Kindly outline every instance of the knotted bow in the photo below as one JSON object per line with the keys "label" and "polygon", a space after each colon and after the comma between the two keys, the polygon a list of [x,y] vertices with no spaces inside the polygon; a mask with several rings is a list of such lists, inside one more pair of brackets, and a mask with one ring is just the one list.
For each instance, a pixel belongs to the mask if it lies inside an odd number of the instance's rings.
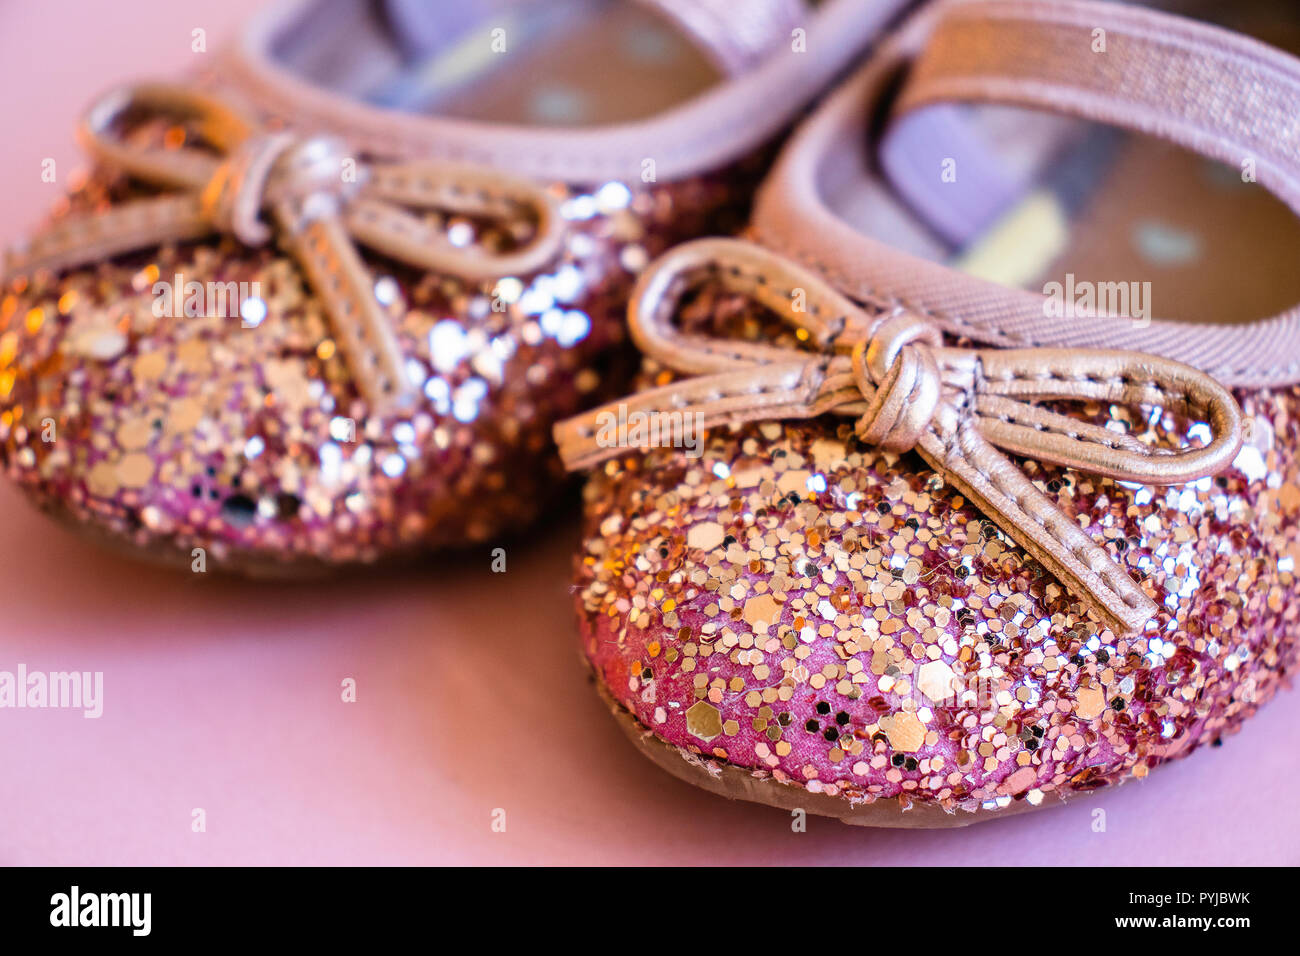
{"label": "knotted bow", "polygon": [[[357,163],[337,138],[264,130],[222,100],[181,86],[146,85],[107,95],[92,108],[79,130],[83,144],[96,160],[141,182],[170,191],[151,198],[134,199],[93,214],[60,220],[9,261],[8,274],[66,270],[161,243],[197,239],[215,232],[229,233],[248,246],[260,246],[275,236],[303,268],[306,279],[321,300],[334,335],[360,393],[376,412],[406,404],[415,396],[396,335],[374,294],[373,281],[352,240],[416,268],[437,271],[476,281],[536,271],[553,258],[562,242],[564,225],[555,198],[537,185],[471,166],[438,162]],[[457,246],[416,212],[432,210],[503,219],[529,214],[537,222],[530,241],[507,253]],[[121,129],[129,122],[150,119],[192,124],[210,151],[185,146],[157,147],[130,141]]]}
{"label": "knotted bow", "polygon": [[[776,419],[805,419],[828,413],[855,417],[858,438],[894,451],[914,450],[1076,594],[1088,600],[1107,626],[1122,634],[1142,631],[1157,607],[1130,576],[994,446],[1019,455],[1120,480],[1158,484],[1183,483],[1217,472],[1232,463],[1242,443],[1241,412],[1231,394],[1213,379],[1189,366],[1143,353],[1036,348],[1010,350],[945,348],[937,328],[904,310],[872,318],[817,277],[751,244],[732,240],[702,240],[672,249],[642,276],[629,309],[629,326],[639,348],[665,366],[693,377],[642,393],[555,426],[555,436],[566,465],[575,470],[624,453],[629,443],[610,440],[609,420],[646,422],[636,433],[642,448],[688,429]],[[818,353],[682,333],[672,323],[679,301],[690,284],[704,278],[751,298],[792,324]],[[1069,400],[1162,407],[1207,420],[1213,439],[1203,448],[1167,449],[1030,404],[1034,400]]]}

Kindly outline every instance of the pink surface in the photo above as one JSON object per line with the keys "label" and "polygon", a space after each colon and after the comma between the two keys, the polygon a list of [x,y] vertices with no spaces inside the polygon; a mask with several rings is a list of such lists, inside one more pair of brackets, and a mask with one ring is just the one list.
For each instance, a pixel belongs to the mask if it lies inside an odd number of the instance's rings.
{"label": "pink surface", "polygon": [[[577,514],[567,508],[528,542],[508,544],[508,571],[493,575],[486,549],[386,574],[357,574],[327,585],[272,586],[143,568],[89,547],[31,510],[10,487],[0,489],[0,595],[8,614],[0,626],[0,669],[104,671],[104,715],[96,721],[67,710],[0,710],[0,863],[120,864],[177,863],[760,863],[955,864],[1300,863],[1300,827],[1292,788],[1300,782],[1300,749],[1293,744],[1300,699],[1287,692],[1223,745],[1154,772],[1149,779],[1059,809],[957,831],[868,831],[814,818],[797,834],[785,812],[721,800],[672,779],[636,753],[604,711],[579,663],[569,586]],[[71,134],[79,109],[92,95],[129,76],[167,75],[194,63],[189,31],[204,26],[212,50],[256,3],[252,1],[111,4],[47,0],[0,6],[0,109],[7,147],[0,154],[0,241],[11,242],[54,200],[60,187],[40,182],[41,159],[54,156],[62,179],[78,161]],[[357,702],[342,703],[339,683],[356,679]],[[206,811],[207,832],[191,832],[192,809]],[[505,833],[492,830],[495,810],[505,810]],[[1096,808],[1105,809],[1106,832],[1094,832]]]}

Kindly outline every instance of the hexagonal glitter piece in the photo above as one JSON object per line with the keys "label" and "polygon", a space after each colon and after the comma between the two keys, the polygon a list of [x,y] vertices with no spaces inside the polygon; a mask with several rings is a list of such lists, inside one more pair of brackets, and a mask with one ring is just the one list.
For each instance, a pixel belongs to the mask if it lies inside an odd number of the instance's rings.
{"label": "hexagonal glitter piece", "polygon": [[811,476],[811,472],[807,470],[790,470],[781,474],[777,481],[777,487],[784,494],[794,493],[801,496],[807,491],[807,479]]}
{"label": "hexagonal glitter piece", "polygon": [[924,743],[926,733],[925,726],[914,713],[899,713],[881,718],[879,725],[886,735],[890,745],[894,750],[905,753],[916,753]]}
{"label": "hexagonal glitter piece", "polygon": [[953,685],[954,673],[947,663],[940,661],[930,661],[920,667],[916,683],[920,691],[931,701],[937,703],[951,700],[954,696]]}
{"label": "hexagonal glitter piece", "polygon": [[719,710],[704,700],[697,702],[686,711],[687,732],[705,741],[711,740],[722,733],[722,723]]}
{"label": "hexagonal glitter piece", "polygon": [[725,532],[723,526],[716,522],[703,522],[693,526],[688,533],[687,542],[689,547],[711,550],[721,544],[725,537]]}
{"label": "hexagonal glitter piece", "polygon": [[1019,769],[1006,778],[998,788],[998,792],[1003,795],[1014,795],[1024,791],[1034,785],[1037,780],[1038,772],[1037,768],[1027,766]]}
{"label": "hexagonal glitter piece", "polygon": [[1106,703],[1103,691],[1096,687],[1080,688],[1076,695],[1075,715],[1081,719],[1092,720],[1099,716],[1106,709]]}
{"label": "hexagonal glitter piece", "polygon": [[772,625],[776,622],[780,613],[780,605],[774,597],[769,594],[750,597],[744,604],[743,617],[751,627],[756,627],[762,624]]}

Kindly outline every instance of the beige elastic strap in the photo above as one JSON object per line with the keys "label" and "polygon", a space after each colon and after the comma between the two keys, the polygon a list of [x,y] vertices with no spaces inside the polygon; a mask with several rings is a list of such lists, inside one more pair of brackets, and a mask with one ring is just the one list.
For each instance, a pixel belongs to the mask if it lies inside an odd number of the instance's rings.
{"label": "beige elastic strap", "polygon": [[[1001,103],[1076,116],[1167,139],[1238,169],[1252,168],[1257,182],[1300,212],[1300,61],[1257,41],[1215,27],[1129,4],[1088,0],[965,0],[924,11],[800,129],[769,178],[755,210],[756,233],[764,243],[816,268],[856,299],[889,299],[918,311],[950,333],[1001,346],[1034,345],[1079,348],[1133,348],[1196,365],[1226,384],[1253,388],[1300,382],[1300,307],[1246,324],[1195,324],[1164,317],[1143,324],[1107,315],[1082,315],[1066,320],[1048,316],[1043,295],[979,280],[895,247],[884,228],[876,239],[842,222],[820,197],[816,183],[831,155],[841,164],[864,138],[868,118],[882,113],[892,95],[894,115],[911,114],[945,102]],[[893,205],[885,184],[872,180],[859,205],[887,220]]]}
{"label": "beige elastic strap", "polygon": [[544,181],[599,186],[609,181],[640,182],[647,159],[654,159],[658,183],[709,173],[736,162],[788,127],[820,92],[858,57],[910,0],[820,0],[808,15],[803,43],[779,45],[743,75],[730,78],[653,115],[593,126],[522,126],[384,109],[344,97],[299,75],[281,61],[277,48],[294,32],[322,12],[319,0],[276,0],[257,12],[222,56],[221,81],[273,114],[293,118],[297,124],[340,131],[376,156],[434,158],[473,163]]}
{"label": "beige elastic strap", "polygon": [[[142,248],[224,232],[253,247],[275,238],[298,260],[325,309],[333,333],[360,393],[376,412],[407,405],[416,397],[393,326],[374,293],[374,282],[352,240],[412,266],[477,281],[538,271],[555,257],[564,239],[564,225],[554,196],[530,182],[462,165],[429,162],[365,163],[350,155],[336,138],[259,130],[230,105],[186,87],[146,85],[108,95],[91,109],[81,129],[82,142],[97,161],[144,183],[173,191],[120,204],[99,213],[61,219],[7,261],[7,275],[72,269]],[[531,240],[511,252],[497,253],[475,246],[456,246],[418,214],[430,210],[493,218],[533,218],[536,224]],[[169,148],[145,146],[125,136],[124,126],[150,118],[191,124],[214,153],[187,146]]]}
{"label": "beige elastic strap", "polygon": [[966,102],[1002,103],[1069,114],[1158,136],[1238,168],[1246,158],[1254,161],[1258,181],[1300,213],[1300,61],[1264,43],[1213,26],[1132,5],[1084,0],[980,0],[944,8],[912,66],[893,109],[897,115],[937,103]]}
{"label": "beige elastic strap", "polygon": [[[895,451],[915,450],[1077,595],[1086,598],[1104,623],[1120,633],[1140,632],[1156,612],[1156,605],[1117,563],[1047,497],[998,448],[1022,456],[1119,480],[1160,484],[1183,483],[1216,473],[1231,463],[1243,442],[1241,412],[1230,393],[1207,375],[1181,363],[1130,351],[1034,349],[1003,350],[944,348],[937,327],[900,309],[873,319],[815,275],[754,245],[734,240],[703,240],[676,247],[643,273],[629,309],[629,325],[637,345],[652,359],[689,377],[558,424],[553,433],[568,468],[589,467],[629,451],[613,421],[644,420],[648,426],[635,432],[647,440],[677,434],[673,424],[685,421],[702,429],[762,420],[811,418],[828,412],[855,418],[858,438]],[[683,294],[703,281],[748,296],[797,328],[812,352],[683,333],[673,321]],[[1036,406],[1033,402],[1062,400],[1157,406],[1208,421],[1212,438],[1203,448],[1165,449]]]}
{"label": "beige elastic strap", "polygon": [[652,7],[674,22],[695,40],[726,76],[739,75],[750,69],[777,46],[790,43],[792,29],[807,22],[808,10],[803,0],[636,0],[641,4]]}

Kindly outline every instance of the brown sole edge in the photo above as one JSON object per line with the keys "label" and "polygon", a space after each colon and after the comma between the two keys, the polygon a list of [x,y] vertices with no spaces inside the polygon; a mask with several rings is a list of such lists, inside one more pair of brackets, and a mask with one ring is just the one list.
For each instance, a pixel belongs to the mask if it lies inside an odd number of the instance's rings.
{"label": "brown sole edge", "polygon": [[617,724],[642,754],[677,779],[728,799],[758,803],[790,811],[801,810],[820,816],[835,818],[846,824],[868,827],[930,829],[962,827],[1029,811],[1063,805],[1066,801],[1057,795],[1050,795],[1037,807],[1023,799],[1014,800],[1006,808],[948,811],[936,805],[917,802],[905,809],[897,799],[880,799],[873,802],[854,804],[843,798],[811,792],[801,785],[760,776],[735,765],[693,754],[660,739],[612,696],[599,678],[593,675],[599,695],[609,708]]}

